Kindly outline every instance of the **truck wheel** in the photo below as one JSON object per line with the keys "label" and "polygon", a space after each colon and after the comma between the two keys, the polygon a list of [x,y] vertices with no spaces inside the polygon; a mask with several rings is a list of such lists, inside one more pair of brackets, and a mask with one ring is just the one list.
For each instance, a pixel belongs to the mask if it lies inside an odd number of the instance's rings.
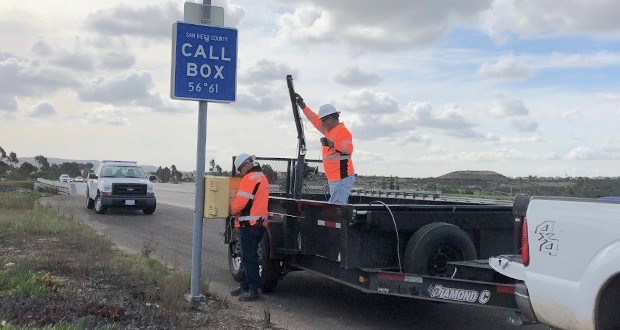
{"label": "truck wheel", "polygon": [[239,229],[237,228],[232,228],[231,239],[229,245],[228,253],[229,267],[233,279],[239,282],[243,274],[241,264],[241,256],[242,252],[241,245]]}
{"label": "truck wheel", "polygon": [[90,198],[89,193],[87,190],[86,195],[86,208],[89,209],[93,209],[94,205],[94,200]]}
{"label": "truck wheel", "polygon": [[259,260],[259,272],[261,279],[262,291],[266,293],[274,291],[281,274],[281,268],[279,260],[272,260],[270,257],[270,238],[269,234],[266,230],[263,237],[259,243],[259,248],[258,252]]}
{"label": "truck wheel", "polygon": [[405,272],[423,275],[427,275],[445,277],[451,277],[448,267],[447,262],[452,261],[475,260],[477,255],[475,246],[470,238],[465,231],[454,225],[446,223],[438,222],[428,224],[417,230],[408,242],[404,254],[403,267]]}
{"label": "truck wheel", "polygon": [[156,205],[152,205],[154,206],[148,207],[142,210],[144,214],[149,215],[153,214],[154,213],[156,209]]}
{"label": "truck wheel", "polygon": [[99,193],[98,193],[95,199],[94,204],[94,208],[96,213],[99,214],[103,214],[107,211],[107,207],[102,204],[102,201]]}
{"label": "truck wheel", "polygon": [[595,323],[596,321],[596,329],[606,330],[619,329],[620,325],[620,317],[617,312],[618,301],[618,297],[620,293],[620,277],[616,276],[605,284],[599,295],[597,305],[595,306],[596,316]]}

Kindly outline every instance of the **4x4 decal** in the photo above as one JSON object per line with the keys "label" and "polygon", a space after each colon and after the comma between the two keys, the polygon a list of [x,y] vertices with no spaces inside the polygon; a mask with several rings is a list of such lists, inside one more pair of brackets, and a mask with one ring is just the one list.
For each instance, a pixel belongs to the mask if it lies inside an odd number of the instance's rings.
{"label": "4x4 decal", "polygon": [[539,251],[547,253],[551,256],[556,256],[558,253],[558,249],[559,239],[554,237],[554,221],[545,221],[536,227],[535,233],[539,235],[538,241],[539,243]]}

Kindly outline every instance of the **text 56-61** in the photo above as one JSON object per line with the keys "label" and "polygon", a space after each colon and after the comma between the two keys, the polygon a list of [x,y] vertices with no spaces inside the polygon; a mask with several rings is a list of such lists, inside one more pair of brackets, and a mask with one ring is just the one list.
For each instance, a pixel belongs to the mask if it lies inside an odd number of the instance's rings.
{"label": "text 56-61", "polygon": [[189,82],[188,85],[188,90],[191,92],[200,92],[204,89],[207,89],[209,93],[213,93],[217,94],[219,90],[219,88],[218,84],[200,83]]}

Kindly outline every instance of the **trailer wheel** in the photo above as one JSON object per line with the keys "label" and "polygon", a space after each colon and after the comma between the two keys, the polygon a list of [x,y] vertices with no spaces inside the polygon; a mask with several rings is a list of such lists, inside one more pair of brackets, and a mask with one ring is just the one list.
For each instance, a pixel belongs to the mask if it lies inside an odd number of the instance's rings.
{"label": "trailer wheel", "polygon": [[259,244],[258,257],[259,255],[259,272],[261,279],[262,291],[266,293],[270,292],[274,290],[280,277],[281,273],[281,268],[279,260],[272,260],[270,257],[270,238],[269,233],[265,231],[264,235]]}
{"label": "trailer wheel", "polygon": [[228,252],[229,268],[232,276],[235,281],[240,281],[242,276],[241,257],[242,252],[241,247],[240,234],[238,228],[233,228],[231,235]]}
{"label": "trailer wheel", "polygon": [[[270,259],[270,242],[268,232],[265,232],[264,237],[260,240],[257,253],[259,258],[259,272],[263,292],[270,292],[274,290],[280,277],[281,271],[281,266],[279,261]],[[242,253],[240,235],[238,228],[233,228],[229,245],[228,257],[229,261],[229,267],[232,277],[237,281],[241,281],[243,274],[243,270],[241,262]]]}
{"label": "trailer wheel", "polygon": [[428,224],[417,230],[408,242],[404,254],[403,267],[406,272],[422,275],[427,275],[445,277],[450,277],[447,261],[453,261],[474,260],[477,256],[475,246],[470,238],[465,231],[454,225],[446,223],[438,222]]}

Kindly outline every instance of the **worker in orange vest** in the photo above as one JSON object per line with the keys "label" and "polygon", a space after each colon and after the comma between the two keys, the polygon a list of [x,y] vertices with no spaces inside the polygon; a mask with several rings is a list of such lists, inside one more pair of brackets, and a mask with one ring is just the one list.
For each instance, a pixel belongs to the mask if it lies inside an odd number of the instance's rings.
{"label": "worker in orange vest", "polygon": [[253,301],[261,299],[261,283],[259,272],[258,246],[267,226],[269,193],[269,183],[259,164],[255,162],[255,156],[246,153],[242,153],[234,159],[234,165],[237,173],[243,176],[240,182],[238,190],[230,206],[230,214],[238,217],[242,253],[241,258],[241,268],[242,274],[239,287],[229,292],[233,296],[238,296],[239,301]]}
{"label": "worker in orange vest", "polygon": [[339,122],[339,112],[332,104],[325,104],[320,107],[318,115],[311,110],[311,108],[307,107],[302,97],[298,94],[295,94],[297,103],[313,126],[324,135],[320,140],[322,145],[322,163],[328,180],[330,192],[330,197],[329,202],[337,204],[347,204],[350,193],[356,178],[352,160],[353,146],[351,133],[344,124]]}

